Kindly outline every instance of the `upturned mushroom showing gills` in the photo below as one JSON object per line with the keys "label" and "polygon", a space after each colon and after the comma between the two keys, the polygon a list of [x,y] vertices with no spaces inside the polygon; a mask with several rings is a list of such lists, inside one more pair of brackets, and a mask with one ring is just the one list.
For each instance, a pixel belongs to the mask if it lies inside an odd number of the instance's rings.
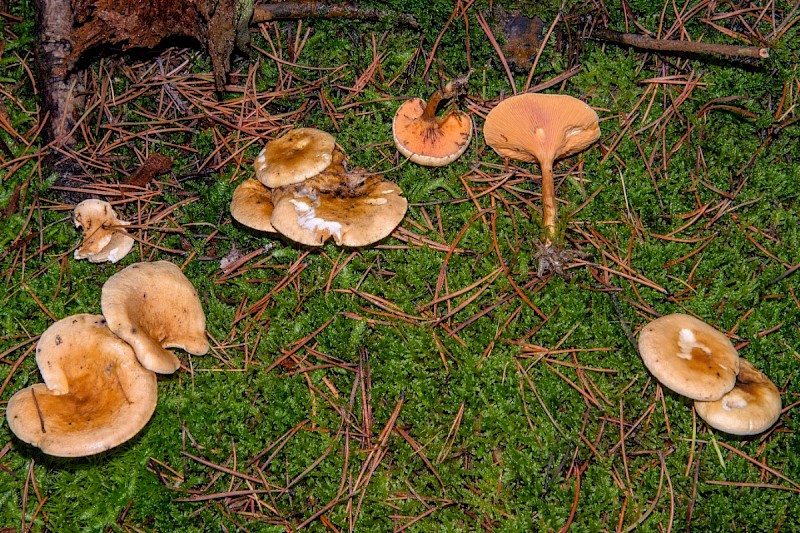
{"label": "upturned mushroom showing gills", "polygon": [[456,98],[467,84],[467,77],[461,77],[448,82],[445,87],[435,92],[427,102],[419,98],[412,98],[401,105],[394,117],[392,127],[394,142],[399,152],[410,160],[420,165],[435,167],[446,165],[461,156],[468,146],[472,136],[472,120],[470,116],[455,109],[447,111],[442,117],[436,115],[438,107],[445,101],[450,101]]}
{"label": "upturned mushroom showing gills", "polygon": [[313,128],[296,128],[279,138],[268,143],[254,161],[256,178],[267,187],[274,188],[299,183],[321,172],[332,163],[335,146],[335,138],[327,132]]}
{"label": "upturned mushroom showing gills", "polygon": [[310,246],[320,246],[331,237],[338,245],[357,247],[372,244],[388,236],[402,220],[407,210],[407,200],[401,196],[402,192],[396,184],[385,180],[381,175],[371,175],[362,170],[344,173],[323,173],[298,185],[273,190],[274,206],[272,224],[280,233],[297,242]]}
{"label": "upturned mushroom showing gills", "polygon": [[53,324],[41,335],[36,348],[36,360],[44,381],[16,392],[7,403],[6,416],[10,429],[17,437],[50,455],[64,457],[76,457],[92,455],[105,451],[132,438],[147,424],[155,409],[157,401],[157,382],[155,374],[145,369],[139,364],[131,347],[110,331],[101,315],[80,314],[65,318]]}
{"label": "upturned mushroom showing gills", "polygon": [[82,244],[74,253],[75,259],[86,259],[94,263],[109,261],[107,262],[115,263],[127,255],[133,247],[134,240],[123,226],[130,224],[119,219],[110,203],[97,199],[87,199],[77,205],[73,212],[73,220],[76,227],[82,229],[84,235]]}
{"label": "upturned mushroom showing gills", "polygon": [[678,313],[663,316],[647,324],[640,333],[638,344],[639,351],[645,365],[657,380],[671,390],[694,400],[707,401],[719,400],[734,387],[739,369],[739,356],[728,338],[722,333],[700,320],[688,315]]}
{"label": "upturned mushroom showing gills", "polygon": [[168,348],[179,348],[195,355],[203,355],[210,349],[205,330],[206,319],[197,292],[178,266],[166,261],[158,261],[150,263],[136,263],[111,276],[103,286],[101,293],[101,308],[111,330],[117,335],[132,346],[137,357],[142,365],[149,370],[163,374],[173,373],[180,367],[180,361]]}
{"label": "upturned mushroom showing gills", "polygon": [[561,274],[562,264],[569,254],[563,256],[557,242],[557,205],[553,169],[554,161],[584,150],[599,138],[600,132],[597,115],[593,109],[581,101],[568,95],[527,93],[510,97],[502,101],[488,113],[484,126],[485,141],[501,156],[525,162],[539,162],[542,175],[542,214],[543,236],[540,253],[540,275],[551,270]]}
{"label": "upturned mushroom showing gills", "polygon": [[695,401],[695,408],[698,414],[710,427],[735,435],[754,435],[766,431],[779,419],[782,405],[780,393],[775,385],[761,372],[746,360],[741,359],[735,386],[718,400],[709,402]]}

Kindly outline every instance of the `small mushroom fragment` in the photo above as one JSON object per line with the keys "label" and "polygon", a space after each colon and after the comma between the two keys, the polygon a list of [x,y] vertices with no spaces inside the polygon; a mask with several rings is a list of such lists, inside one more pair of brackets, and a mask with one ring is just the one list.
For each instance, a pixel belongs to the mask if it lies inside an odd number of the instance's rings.
{"label": "small mushroom fragment", "polygon": [[180,366],[180,360],[166,348],[180,348],[194,355],[203,355],[210,349],[205,330],[205,317],[198,295],[192,284],[175,264],[165,261],[148,263],[136,263],[111,276],[104,285],[101,292],[101,308],[111,330],[117,335],[132,346],[140,362],[146,369],[163,374],[174,373]]}
{"label": "small mushroom fragment", "polygon": [[456,98],[467,84],[467,77],[461,77],[450,81],[441,89],[434,92],[427,103],[419,98],[412,98],[401,105],[394,117],[392,127],[394,142],[399,152],[410,160],[420,165],[434,167],[443,166],[455,160],[462,155],[468,146],[472,136],[472,118],[465,113],[457,110],[449,110],[440,119],[435,113],[442,102]]}
{"label": "small mushroom fragment", "polygon": [[82,244],[74,253],[75,259],[87,259],[91,262],[95,263],[107,261],[115,263],[127,255],[133,247],[134,240],[122,226],[130,224],[119,219],[110,203],[97,199],[87,199],[78,204],[74,209],[73,220],[76,227],[83,229],[84,239]]}
{"label": "small mushroom fragment", "polygon": [[157,404],[157,382],[155,374],[145,369],[139,364],[131,347],[110,331],[101,315],[80,314],[65,318],[51,325],[41,336],[36,348],[36,360],[44,381],[16,392],[7,403],[6,416],[10,428],[17,437],[50,455],[64,457],[81,457],[103,452],[128,440],[138,433],[151,418]]}
{"label": "small mushroom fragment", "polygon": [[402,192],[396,184],[383,180],[382,175],[370,175],[365,172],[354,171],[350,173],[323,173],[298,185],[273,191],[274,205],[272,224],[280,233],[297,242],[310,246],[320,246],[331,237],[339,245],[354,247],[369,245],[389,235],[403,218],[407,209],[407,200],[401,196]]}
{"label": "small mushroom fragment", "polygon": [[740,359],[739,373],[734,388],[716,401],[695,401],[695,408],[699,416],[711,427],[735,435],[753,435],[768,430],[780,416],[782,404],[780,394],[777,388],[765,375],[744,359]]}
{"label": "small mushroom fragment", "polygon": [[647,324],[640,333],[638,344],[639,351],[645,365],[658,381],[671,390],[694,400],[707,401],[719,400],[734,387],[739,369],[739,356],[729,340],[724,334],[698,319],[688,315],[677,313],[661,317]]}
{"label": "small mushroom fragment", "polygon": [[260,231],[271,232],[276,232],[270,221],[273,213],[272,191],[257,180],[251,178],[241,183],[234,191],[230,208],[232,217],[243,225]]}
{"label": "small mushroom fragment", "polygon": [[279,138],[268,143],[254,161],[257,179],[267,187],[274,188],[299,183],[321,172],[331,164],[335,147],[335,138],[327,132],[313,128],[296,128]]}
{"label": "small mushroom fragment", "polygon": [[[502,101],[488,113],[484,126],[485,141],[501,156],[525,162],[539,162],[542,174],[542,219],[544,234],[540,256],[540,275],[547,270],[560,271],[562,261],[554,244],[557,239],[557,208],[553,170],[554,161],[582,151],[598,139],[600,135],[597,115],[593,109],[581,101],[568,95],[527,93],[510,97]],[[547,254],[552,252],[554,256],[548,259]]]}

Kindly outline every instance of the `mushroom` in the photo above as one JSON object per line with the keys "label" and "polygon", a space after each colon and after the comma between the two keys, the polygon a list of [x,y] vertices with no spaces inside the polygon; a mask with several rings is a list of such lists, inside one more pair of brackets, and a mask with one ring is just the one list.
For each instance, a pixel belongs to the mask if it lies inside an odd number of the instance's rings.
{"label": "mushroom", "polygon": [[273,212],[272,191],[257,180],[251,178],[240,184],[234,191],[230,208],[232,217],[242,224],[254,229],[267,232],[276,232],[270,221]]}
{"label": "mushroom", "polygon": [[501,156],[525,162],[539,162],[542,174],[542,220],[544,235],[540,252],[540,275],[551,269],[560,273],[563,260],[554,244],[557,240],[557,207],[554,182],[553,167],[555,161],[583,150],[597,140],[600,135],[597,113],[580,100],[567,95],[527,93],[510,97],[502,101],[488,113],[484,126],[485,141]]}
{"label": "mushroom", "polygon": [[401,105],[394,116],[392,127],[394,142],[399,152],[410,160],[420,165],[436,167],[445,165],[457,159],[467,148],[472,136],[472,121],[470,116],[458,110],[450,110],[440,118],[435,115],[439,106],[443,101],[455,99],[467,84],[467,77],[461,77],[448,82],[445,87],[433,93],[427,103],[419,98],[412,98]]}
{"label": "mushroom", "polygon": [[695,408],[699,416],[711,427],[734,435],[754,435],[769,429],[779,418],[782,406],[780,393],[777,388],[765,375],[744,359],[740,359],[739,373],[734,388],[716,401],[695,401]]}
{"label": "mushroom", "polygon": [[664,386],[691,399],[703,401],[715,401],[721,398],[734,387],[739,369],[739,357],[734,347],[725,335],[702,321],[689,315],[677,313],[661,317],[647,324],[640,333],[638,344],[640,354],[646,367]]}
{"label": "mushroom", "polygon": [[136,263],[111,276],[104,285],[101,292],[101,308],[111,330],[117,335],[132,346],[142,366],[157,373],[167,374],[176,371],[180,365],[179,359],[166,348],[180,348],[194,355],[203,355],[210,349],[205,330],[205,317],[198,295],[191,283],[176,265],[166,261],[158,261],[150,263]]}
{"label": "mushroom", "polygon": [[107,261],[115,263],[127,255],[133,247],[134,240],[123,227],[130,223],[120,220],[117,216],[109,202],[96,199],[88,199],[81,202],[74,208],[73,219],[75,226],[82,229],[84,234],[83,243],[74,253],[75,259],[87,259],[91,262],[95,263]]}
{"label": "mushroom", "polygon": [[271,223],[279,232],[291,239],[309,246],[320,246],[331,237],[339,245],[355,247],[371,244],[389,235],[402,219],[407,209],[407,200],[401,196],[402,192],[396,184],[384,180],[382,175],[370,175],[363,171],[356,171],[349,173],[323,173],[299,185],[273,190],[274,208]]}
{"label": "mushroom", "polygon": [[110,331],[101,315],[81,314],[68,317],[54,323],[41,335],[36,348],[36,360],[44,381],[16,392],[7,403],[6,416],[10,428],[17,437],[51,455],[63,457],[80,457],[102,452],[129,440],[143,428],[152,416],[157,402],[157,382],[155,374],[145,369],[139,364],[131,347]]}
{"label": "mushroom", "polygon": [[327,132],[313,128],[296,128],[279,138],[268,143],[254,161],[256,178],[267,187],[274,188],[299,183],[321,172],[331,164],[335,147],[335,138]]}

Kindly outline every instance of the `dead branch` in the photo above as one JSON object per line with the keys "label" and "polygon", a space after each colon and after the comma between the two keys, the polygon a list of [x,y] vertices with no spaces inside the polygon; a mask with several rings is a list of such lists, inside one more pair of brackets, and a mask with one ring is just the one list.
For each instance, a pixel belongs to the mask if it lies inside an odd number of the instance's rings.
{"label": "dead branch", "polygon": [[367,21],[380,21],[388,17],[392,20],[413,28],[419,28],[414,16],[363,6],[356,2],[341,2],[333,3],[316,0],[290,0],[285,2],[256,4],[251,24],[256,24],[276,20],[319,18],[333,19],[337,18],[352,19]]}
{"label": "dead branch", "polygon": [[643,35],[619,32],[612,30],[598,28],[592,31],[590,38],[597,40],[621,44],[649,51],[686,53],[723,56],[723,57],[765,59],[769,58],[769,49],[765,48],[749,46],[725,45],[692,41],[687,41],[656,39]]}

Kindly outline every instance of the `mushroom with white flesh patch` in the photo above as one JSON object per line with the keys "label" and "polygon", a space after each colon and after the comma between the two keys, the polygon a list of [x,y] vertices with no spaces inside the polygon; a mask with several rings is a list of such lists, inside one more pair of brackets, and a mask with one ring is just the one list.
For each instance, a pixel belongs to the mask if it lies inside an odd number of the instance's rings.
{"label": "mushroom with white flesh patch", "polygon": [[442,89],[435,91],[427,102],[419,98],[412,98],[401,105],[395,114],[392,126],[393,138],[398,151],[410,160],[420,165],[434,167],[443,166],[455,160],[462,155],[468,146],[472,136],[472,118],[465,113],[454,109],[447,111],[441,118],[436,115],[437,110],[442,102],[455,99],[467,84],[467,76],[449,81]]}
{"label": "mushroom with white flesh patch", "polygon": [[548,271],[562,273],[561,266],[569,256],[557,247],[557,205],[553,169],[554,161],[584,150],[600,137],[599,120],[595,111],[582,101],[568,95],[527,93],[510,97],[502,101],[489,112],[485,120],[484,129],[484,140],[501,156],[525,162],[539,162],[542,174],[542,221],[544,233],[539,254],[541,275]]}
{"label": "mushroom with white flesh patch", "polygon": [[210,349],[205,330],[206,319],[197,292],[178,266],[166,261],[157,261],[148,263],[136,263],[111,276],[101,288],[101,308],[111,330],[117,335],[132,346],[142,366],[155,372],[165,374],[172,373],[180,367],[180,361],[168,348],[179,348],[195,355],[203,355]]}
{"label": "mushroom with white flesh patch", "polygon": [[754,435],[766,431],[779,419],[782,405],[780,393],[774,384],[748,361],[740,359],[739,371],[734,388],[715,401],[695,401],[694,405],[698,415],[711,427],[735,435]]}
{"label": "mushroom with white flesh patch", "polygon": [[276,140],[268,142],[254,162],[256,178],[267,187],[274,188],[299,183],[319,173],[331,165],[334,159],[335,139],[331,134],[315,128],[295,128]]}
{"label": "mushroom with white flesh patch", "polygon": [[677,393],[695,400],[706,401],[715,401],[721,398],[734,387],[739,369],[739,356],[728,338],[722,333],[699,319],[685,314],[676,313],[663,316],[645,325],[640,334],[638,344],[639,351],[645,365],[660,383]]}
{"label": "mushroom with white flesh patch", "polygon": [[273,190],[274,206],[272,224],[280,233],[297,242],[310,246],[320,246],[331,237],[337,244],[352,247],[367,246],[389,235],[402,220],[407,209],[407,200],[401,196],[402,192],[396,184],[384,180],[381,175],[373,175],[357,170],[347,173],[323,173],[298,185]]}
{"label": "mushroom with white flesh patch", "polygon": [[78,457],[96,454],[114,447],[132,438],[147,424],[155,409],[157,401],[157,376],[140,365],[130,345],[110,331],[102,315],[79,314],[71,316],[54,323],[41,335],[36,348],[36,360],[44,381],[16,392],[7,403],[6,416],[10,429],[17,437],[50,455],[64,457]]}
{"label": "mushroom with white flesh patch", "polygon": [[134,240],[123,227],[130,224],[119,219],[110,203],[97,199],[87,199],[75,206],[73,213],[73,219],[75,226],[83,230],[83,241],[81,245],[74,253],[75,259],[87,259],[92,263],[107,262],[115,263],[127,255],[131,250],[134,244]]}

